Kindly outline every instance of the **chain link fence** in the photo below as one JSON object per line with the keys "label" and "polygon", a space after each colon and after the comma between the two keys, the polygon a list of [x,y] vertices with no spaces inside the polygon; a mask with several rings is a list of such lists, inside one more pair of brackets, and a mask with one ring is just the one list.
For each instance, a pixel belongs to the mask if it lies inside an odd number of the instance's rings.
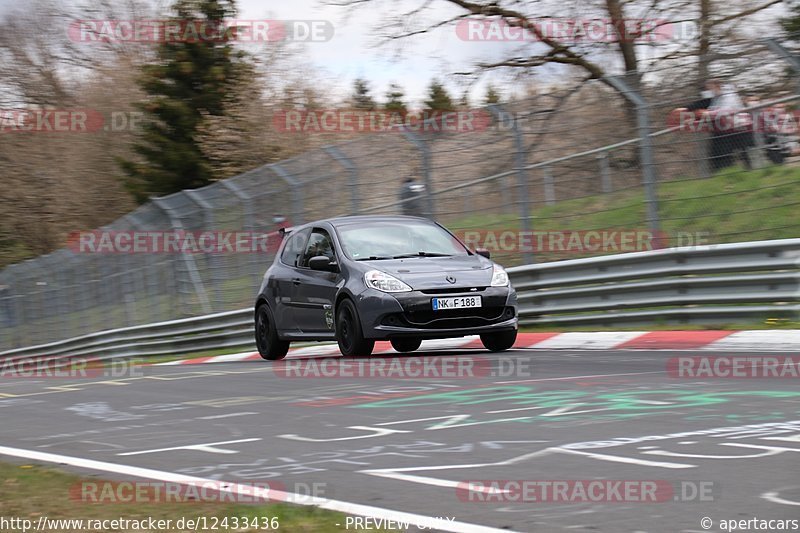
{"label": "chain link fence", "polygon": [[[400,191],[407,177],[427,186],[419,202],[422,212],[453,230],[471,246],[489,248],[494,259],[506,266],[644,249],[650,246],[689,245],[793,237],[798,236],[800,172],[792,163],[798,141],[793,109],[799,99],[797,59],[773,41],[754,43],[747,61],[733,59],[716,63],[719,79],[737,86],[742,97],[747,96],[752,127],[741,145],[722,140],[743,138],[741,132],[720,133],[702,125],[703,114],[688,122],[674,110],[698,102],[701,82],[677,67],[649,73],[644,79],[621,77],[563,86],[473,111],[487,117],[483,126],[461,133],[438,133],[407,129],[361,135],[200,188],[155,199],[95,234],[215,234],[259,236],[265,245],[250,253],[152,251],[148,253],[91,253],[73,245],[42,257],[9,266],[0,272],[0,350],[45,343],[96,331],[249,307],[276,248],[278,227],[337,215],[360,214],[401,214],[410,202],[401,200]],[[760,116],[778,108],[784,118],[777,127],[763,128]]]}

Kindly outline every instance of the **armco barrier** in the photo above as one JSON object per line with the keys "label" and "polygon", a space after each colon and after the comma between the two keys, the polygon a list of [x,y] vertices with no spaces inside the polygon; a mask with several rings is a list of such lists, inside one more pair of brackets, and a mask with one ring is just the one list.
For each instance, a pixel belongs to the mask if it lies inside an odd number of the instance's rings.
{"label": "armco barrier", "polygon": [[[656,323],[717,324],[775,318],[800,319],[800,239],[777,240],[667,249],[529,265],[508,269],[512,282],[518,292],[520,324],[629,326]],[[51,343],[2,352],[0,357],[19,358],[35,356],[116,358],[182,354],[222,348],[253,348],[253,309],[247,309],[100,332]]]}

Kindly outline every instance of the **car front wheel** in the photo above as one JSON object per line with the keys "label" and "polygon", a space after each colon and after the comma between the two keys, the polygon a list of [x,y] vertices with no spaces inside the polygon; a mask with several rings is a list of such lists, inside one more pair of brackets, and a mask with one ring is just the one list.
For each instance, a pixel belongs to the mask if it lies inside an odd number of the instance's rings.
{"label": "car front wheel", "polygon": [[282,360],[287,354],[290,343],[286,341],[282,341],[278,338],[276,326],[270,308],[265,304],[261,304],[256,311],[255,330],[255,337],[258,350],[262,358],[266,360]]}
{"label": "car front wheel", "polygon": [[364,339],[363,332],[355,305],[350,299],[345,299],[340,303],[337,311],[336,324],[336,334],[339,347],[342,354],[346,356],[367,356],[371,354],[374,348],[375,340]]}
{"label": "car front wheel", "polygon": [[517,334],[517,330],[510,330],[493,333],[489,333],[480,335],[481,340],[484,347],[493,352],[505,351],[512,347],[516,340]]}

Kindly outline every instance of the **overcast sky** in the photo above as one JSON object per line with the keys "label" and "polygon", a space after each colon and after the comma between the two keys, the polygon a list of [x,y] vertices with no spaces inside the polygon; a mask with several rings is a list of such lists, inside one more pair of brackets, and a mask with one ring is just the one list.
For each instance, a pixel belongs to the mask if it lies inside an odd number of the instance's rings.
{"label": "overcast sky", "polygon": [[[330,96],[339,99],[351,93],[354,78],[363,77],[370,82],[374,97],[382,100],[390,83],[396,82],[406,90],[406,99],[417,105],[424,99],[427,87],[433,77],[439,77],[445,82],[454,98],[459,98],[466,84],[464,78],[447,76],[453,73],[472,70],[477,61],[492,61],[518,54],[531,56],[541,45],[517,43],[460,40],[453,25],[425,34],[379,46],[378,26],[392,20],[402,20],[415,29],[425,24],[446,19],[463,12],[447,2],[432,0],[423,20],[409,21],[398,16],[424,4],[424,0],[374,0],[356,10],[328,5],[321,0],[238,0],[239,18],[246,20],[309,20],[326,21],[333,26],[333,38],[326,42],[310,42],[303,45],[299,61],[312,75],[312,80],[321,82]],[[498,73],[483,77],[470,93],[472,105],[480,104],[484,96],[486,83],[490,81],[500,88],[501,94],[506,98],[513,89],[506,78]],[[541,5],[556,6],[559,17],[587,16],[587,4],[582,0],[556,0]],[[553,80],[556,74],[565,71],[562,67],[537,68],[537,74],[546,80]],[[18,0],[0,0],[0,14],[8,13],[10,9],[23,7]],[[79,4],[91,6],[94,0],[54,0],[66,4]],[[173,0],[149,0],[156,4],[168,6]],[[760,14],[775,21],[776,11]]]}
{"label": "overcast sky", "polygon": [[[237,0],[240,20],[323,20],[333,25],[334,37],[328,42],[310,42],[300,46],[303,65],[314,73],[313,79],[325,84],[326,92],[335,98],[342,98],[351,93],[354,79],[360,76],[370,81],[374,98],[383,100],[390,83],[398,83],[405,89],[408,102],[419,103],[424,99],[427,87],[434,76],[443,80],[454,98],[459,98],[466,84],[462,78],[447,78],[453,72],[469,70],[479,60],[499,59],[504,53],[519,47],[519,43],[466,42],[459,39],[453,27],[442,28],[429,35],[421,35],[383,46],[376,46],[380,40],[375,27],[392,19],[390,15],[404,13],[421,5],[424,0],[378,0],[355,10],[328,5],[321,0]],[[434,21],[463,12],[447,3],[433,0],[426,20]],[[472,89],[473,105],[483,98],[487,81],[493,79],[496,85],[503,86],[505,80],[498,75],[494,78],[485,78]],[[26,9],[18,0],[0,0],[0,16],[8,15],[17,9]],[[54,1],[63,6],[76,5],[90,8],[95,0],[45,0]],[[149,0],[154,5],[169,6],[173,0]],[[113,4],[124,5],[123,0],[111,0]],[[508,90],[501,89],[501,94],[507,97]],[[86,13],[84,8],[76,11]]]}
{"label": "overcast sky", "polygon": [[[330,42],[308,43],[304,46],[304,55],[324,77],[334,81],[337,95],[349,94],[354,78],[363,77],[371,83],[374,95],[382,99],[391,82],[399,83],[406,91],[408,100],[420,102],[424,97],[427,86],[434,75],[443,79],[454,97],[460,97],[463,88],[455,78],[444,78],[454,72],[469,70],[477,61],[500,57],[502,53],[519,46],[511,43],[466,42],[459,39],[453,27],[443,28],[429,35],[422,35],[380,46],[376,27],[390,19],[392,14],[404,12],[420,5],[420,0],[379,1],[353,10],[324,4],[318,0],[297,0],[266,3],[262,0],[239,0],[240,19],[325,20],[333,24],[334,36]],[[444,2],[434,2],[428,20],[439,20],[462,12]],[[482,99],[485,92],[485,81],[477,85],[473,91],[474,100]],[[503,84],[503,79],[497,79],[497,84]]]}

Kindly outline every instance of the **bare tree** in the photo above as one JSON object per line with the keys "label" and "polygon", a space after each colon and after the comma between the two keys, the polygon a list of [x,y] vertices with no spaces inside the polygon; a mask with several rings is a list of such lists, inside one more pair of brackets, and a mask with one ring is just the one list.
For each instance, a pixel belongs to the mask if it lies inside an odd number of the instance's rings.
{"label": "bare tree", "polygon": [[[767,26],[771,22],[755,18],[759,14],[783,0],[733,0],[724,3],[711,0],[593,0],[575,3],[572,7],[562,1],[538,0],[505,0],[483,1],[461,0],[426,0],[384,21],[378,30],[386,41],[410,38],[473,19],[497,21],[508,27],[526,32],[527,43],[500,60],[479,62],[472,71],[459,73],[467,75],[498,69],[521,69],[526,71],[547,65],[558,65],[577,69],[585,79],[602,79],[609,75],[627,73],[630,80],[638,82],[647,71],[666,61],[695,65],[695,73],[699,79],[707,78],[712,62],[727,57],[728,39],[742,23],[756,21]],[[547,21],[562,21],[569,19],[604,19],[615,34],[605,40],[563,38],[548,30]],[[338,0],[327,4],[355,8],[380,4],[382,0]],[[457,8],[451,17],[429,19],[426,15],[443,4]],[[679,40],[668,38],[676,32],[687,33]],[[630,23],[637,20],[644,22],[640,25]]]}

